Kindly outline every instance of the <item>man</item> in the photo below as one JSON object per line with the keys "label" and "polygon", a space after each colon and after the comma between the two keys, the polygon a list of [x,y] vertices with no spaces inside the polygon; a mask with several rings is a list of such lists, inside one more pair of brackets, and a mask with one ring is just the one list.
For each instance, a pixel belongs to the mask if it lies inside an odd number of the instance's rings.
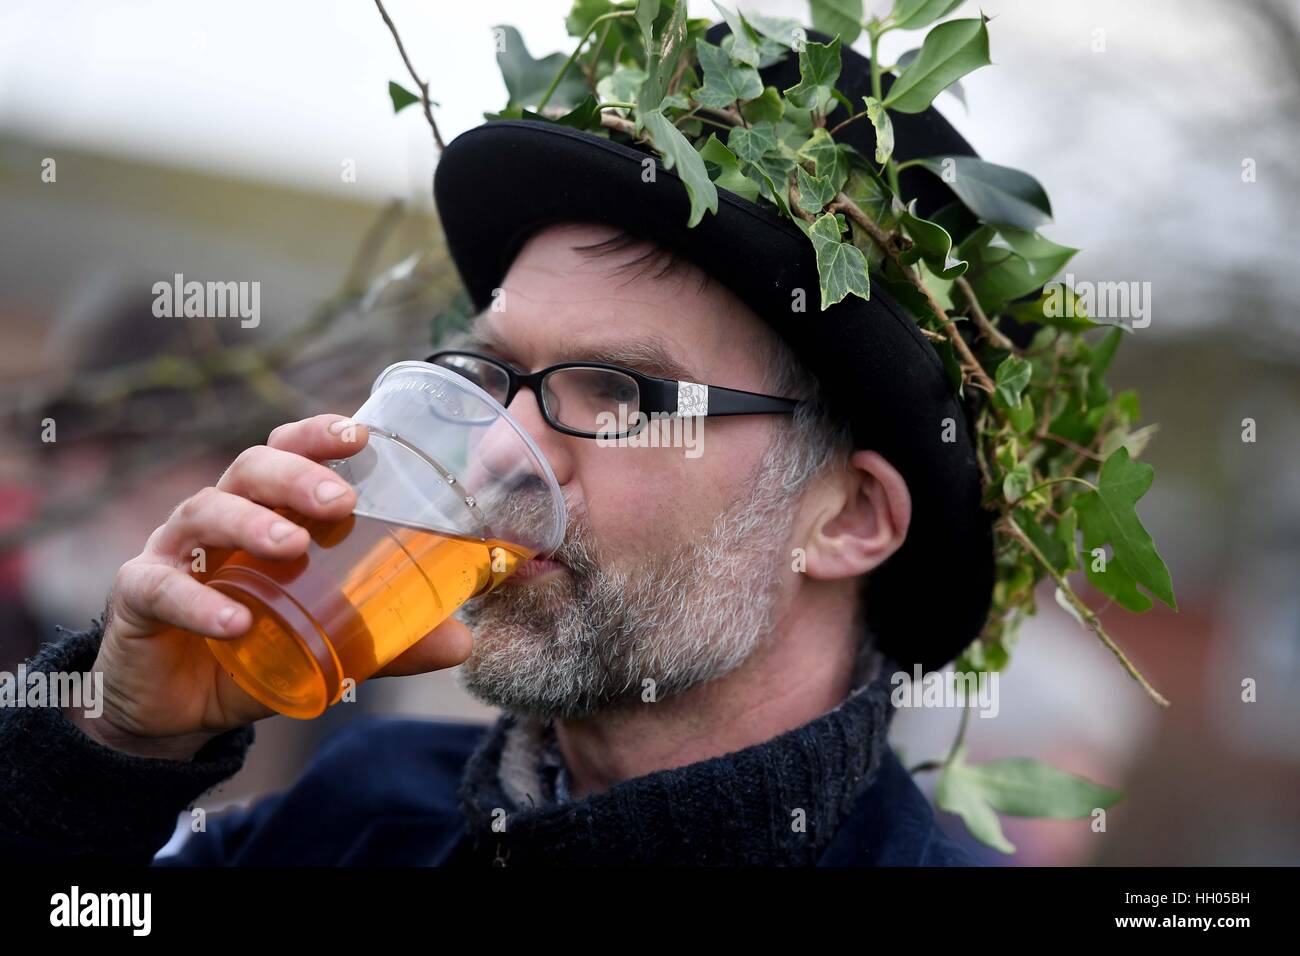
{"label": "man", "polygon": [[[846,311],[791,317],[789,289],[810,276],[805,239],[788,226],[723,256],[706,228],[684,236],[680,183],[660,168],[661,192],[627,190],[625,176],[641,165],[636,151],[539,123],[492,123],[464,135],[443,154],[435,187],[451,252],[481,313],[470,333],[434,359],[475,375],[497,367],[518,375],[572,360],[610,363],[698,394],[699,385],[791,400],[760,414],[703,416],[704,453],[693,458],[677,447],[615,447],[559,429],[544,382],[504,397],[550,461],[570,508],[570,534],[553,558],[462,610],[474,638],[455,620],[436,630],[385,672],[399,675],[462,663],[465,687],[505,711],[491,728],[406,721],[359,721],[329,744],[295,787],[193,835],[171,863],[941,865],[973,862],[938,830],[928,805],[887,745],[889,676],[897,667],[946,662],[973,637],[988,606],[988,539],[961,410],[943,388],[942,369],[909,319],[867,321]],[[181,505],[118,576],[106,622],[46,648],[31,666],[55,670],[105,669],[113,720],[104,725],[52,710],[0,713],[0,782],[15,799],[0,812],[0,850],[147,863],[184,806],[239,768],[261,710],[174,636],[158,636],[159,621],[219,637],[243,633],[247,613],[176,570],[193,540],[291,559],[306,545],[300,529],[277,527],[268,506],[285,503],[320,518],[347,515],[353,497],[316,462],[350,453],[324,416],[276,429],[265,447],[244,453],[218,483]],[[570,177],[537,195],[550,209],[527,208],[528,177]],[[486,216],[479,181],[513,182]],[[941,423],[956,416],[961,442],[940,443]],[[734,196],[713,230],[749,211]],[[857,363],[840,376],[816,356]],[[760,277],[764,254],[789,267]]]}

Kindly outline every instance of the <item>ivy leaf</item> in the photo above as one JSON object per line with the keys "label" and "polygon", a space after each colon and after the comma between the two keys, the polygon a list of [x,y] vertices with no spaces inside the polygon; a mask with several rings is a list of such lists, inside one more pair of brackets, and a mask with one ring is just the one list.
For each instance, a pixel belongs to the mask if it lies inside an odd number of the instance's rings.
{"label": "ivy leaf", "polygon": [[400,113],[406,106],[421,102],[419,97],[395,82],[390,81],[388,85],[388,91],[392,102],[394,114]]}
{"label": "ivy leaf", "polygon": [[[639,92],[637,100],[639,114],[660,108],[665,102],[665,97],[686,37],[685,13],[687,4],[683,2],[676,3],[660,37],[657,49],[653,40],[652,23],[655,14],[650,14],[650,22],[643,21],[642,10],[643,5],[657,12],[659,5],[658,0],[639,0],[634,17],[641,26],[647,42],[646,79]],[[643,120],[638,119],[638,131],[643,124]]]}
{"label": "ivy leaf", "polygon": [[[748,66],[756,68],[762,65],[759,48],[753,32],[741,14],[714,0],[714,5],[729,27],[733,41],[729,55],[737,61]],[[680,0],[684,6],[686,0]]]}
{"label": "ivy leaf", "polygon": [[1019,407],[1021,403],[1021,394],[1031,381],[1032,367],[1028,361],[1015,355],[1010,355],[998,365],[995,374],[995,383],[998,393],[1010,407]]}
{"label": "ivy leaf", "polygon": [[654,45],[653,30],[653,22],[659,12],[660,0],[638,0],[634,12],[634,18],[641,31],[647,56],[647,61],[652,54]]}
{"label": "ivy leaf", "polygon": [[[618,65],[613,72],[600,79],[597,84],[597,92],[602,102],[633,102],[647,77],[646,72],[640,68]],[[626,115],[628,110],[620,108],[616,111],[621,115]]]}
{"label": "ivy leaf", "polygon": [[836,144],[825,128],[817,128],[808,139],[798,148],[797,155],[801,161],[810,160],[814,163],[816,176],[830,179],[837,190],[842,189],[849,175],[851,150],[846,144]]}
{"label": "ivy leaf", "polygon": [[980,791],[991,807],[998,812],[1009,816],[1066,819],[1086,818],[1099,808],[1108,808],[1122,799],[1123,794],[1119,791],[1096,784],[1031,758],[1009,758],[976,765],[965,765],[963,771],[973,777]]}
{"label": "ivy leaf", "polygon": [[863,0],[810,0],[811,19],[814,29],[831,36],[837,36],[845,44],[852,44],[860,35],[863,18]]}
{"label": "ivy leaf", "polygon": [[700,222],[705,211],[717,213],[718,199],[716,188],[709,178],[703,159],[677,127],[659,110],[652,110],[641,115],[641,120],[662,160],[665,169],[677,169],[678,175],[688,191],[691,207],[687,225],[693,227]]}
{"label": "ivy leaf", "polygon": [[1169,571],[1157,552],[1153,540],[1142,524],[1135,510],[1135,503],[1149,490],[1155,471],[1150,465],[1132,460],[1127,449],[1122,447],[1104,461],[1097,480],[1098,490],[1085,492],[1075,499],[1074,506],[1083,534],[1083,547],[1090,551],[1109,543],[1113,552],[1104,572],[1092,572],[1089,562],[1089,579],[1101,590],[1130,610],[1145,611],[1153,604],[1148,596],[1136,588],[1140,585],[1172,609],[1177,610]]}
{"label": "ivy leaf", "polygon": [[738,158],[751,162],[758,162],[764,153],[778,149],[779,145],[773,125],[769,122],[758,122],[749,128],[733,127],[730,131],[727,144]]}
{"label": "ivy leaf", "polygon": [[788,99],[797,107],[823,112],[841,71],[840,39],[837,35],[829,44],[809,42],[799,54],[800,82],[784,91]]}
{"label": "ivy leaf", "polygon": [[920,29],[950,14],[963,0],[897,0],[893,16],[893,26],[902,29]]}
{"label": "ivy leaf", "polygon": [[595,96],[589,93],[586,97],[570,111],[554,120],[557,124],[583,130],[600,128],[599,109],[599,104]]}
{"label": "ivy leaf", "polygon": [[756,201],[759,194],[759,187],[742,172],[739,161],[735,154],[712,133],[700,152],[700,156],[705,160],[719,167],[720,172],[713,180],[717,186],[724,188],[751,201]]}
{"label": "ivy leaf", "polygon": [[798,166],[797,173],[798,206],[806,212],[815,215],[820,213],[836,194],[832,181],[828,177],[810,176],[803,167]]}
{"label": "ivy leaf", "polygon": [[743,104],[740,108],[741,113],[745,120],[751,124],[762,122],[775,124],[781,120],[784,112],[784,101],[775,87],[768,86],[763,90],[762,95]]}
{"label": "ivy leaf", "polygon": [[868,96],[864,98],[867,115],[875,130],[875,159],[878,164],[883,164],[887,162],[894,149],[894,134],[891,121],[885,108],[877,98]]}
{"label": "ivy leaf", "polygon": [[745,15],[745,19],[757,32],[787,48],[793,47],[796,40],[801,36],[802,26],[799,21],[791,18],[770,16],[752,12]]}
{"label": "ivy leaf", "polygon": [[973,836],[982,843],[1005,854],[1015,853],[1015,847],[1003,835],[1001,826],[978,777],[971,772],[972,768],[964,761],[965,747],[961,746],[944,766],[936,786],[935,799],[939,808],[959,816]]}
{"label": "ivy leaf", "polygon": [[[557,52],[536,60],[530,55],[518,30],[512,26],[502,25],[494,28],[502,31],[503,41],[496,59],[509,96],[507,106],[536,106],[569,57],[565,54]],[[572,108],[586,95],[588,89],[580,71],[570,69],[559,83],[548,104]]]}
{"label": "ivy leaf", "polygon": [[827,213],[818,218],[807,231],[814,247],[820,282],[821,307],[823,311],[852,292],[867,300],[870,292],[867,262],[861,251],[851,243],[841,241],[840,223],[834,215]]}
{"label": "ivy leaf", "polygon": [[968,265],[966,261],[952,258],[952,239],[944,228],[915,214],[916,200],[912,200],[900,218],[901,224],[914,244],[899,257],[904,264],[912,264],[922,258],[936,275],[944,279],[955,279],[967,271]]}
{"label": "ivy leaf", "polygon": [[[952,190],[973,213],[986,223],[1031,231],[1052,219],[1050,202],[1041,184],[1031,176],[1018,170],[971,157],[956,156],[952,157],[932,157],[919,160],[919,165],[944,179]],[[953,175],[944,176],[950,168]]]}
{"label": "ivy leaf", "polygon": [[919,113],[928,108],[936,95],[956,80],[978,68],[990,64],[986,17],[955,20],[938,25],[926,36],[918,56],[896,79],[884,101],[886,107],[905,113]]}
{"label": "ivy leaf", "polygon": [[699,38],[696,43],[698,58],[704,74],[704,85],[694,92],[694,99],[702,105],[719,109],[726,109],[738,101],[751,100],[763,94],[763,86],[757,70],[751,66],[735,65],[731,57],[720,47]]}
{"label": "ivy leaf", "polygon": [[1011,305],[1003,312],[1019,323],[1043,325],[1061,329],[1067,332],[1079,332],[1099,326],[1088,317],[1082,300],[1073,290],[1060,283],[1041,290],[1037,298]]}

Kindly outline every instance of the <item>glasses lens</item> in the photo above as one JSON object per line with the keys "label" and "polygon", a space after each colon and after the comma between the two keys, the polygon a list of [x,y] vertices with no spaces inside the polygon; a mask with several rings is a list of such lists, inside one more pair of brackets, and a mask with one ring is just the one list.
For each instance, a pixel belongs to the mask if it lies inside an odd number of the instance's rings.
{"label": "glasses lens", "polygon": [[439,356],[433,360],[433,364],[441,365],[459,374],[481,388],[502,405],[505,405],[509,387],[509,376],[505,369],[493,363],[472,355],[460,354],[450,354]]}
{"label": "glasses lens", "polygon": [[552,419],[567,427],[583,433],[617,435],[627,430],[629,420],[639,409],[639,388],[636,381],[624,373],[600,368],[575,367],[553,371],[542,381],[542,392],[546,410]]}

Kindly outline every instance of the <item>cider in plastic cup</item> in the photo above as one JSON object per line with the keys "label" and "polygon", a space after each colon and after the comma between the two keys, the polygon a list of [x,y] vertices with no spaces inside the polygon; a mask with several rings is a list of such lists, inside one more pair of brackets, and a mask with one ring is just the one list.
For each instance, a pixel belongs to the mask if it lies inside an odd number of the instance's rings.
{"label": "cider in plastic cup", "polygon": [[291,562],[266,560],[235,550],[205,581],[251,609],[254,623],[244,635],[231,639],[206,639],[211,652],[241,688],[272,709],[294,718],[311,719],[339,700],[350,679],[359,685],[439,625],[467,600],[489,593],[527,560],[553,551],[563,542],[567,518],[563,495],[548,462],[526,431],[487,393],[452,370],[422,362],[398,362],[381,373],[353,420],[368,426],[369,442],[354,456],[326,463],[357,490],[357,505],[343,521],[317,521],[283,508],[275,510],[307,528],[311,539],[306,552]]}

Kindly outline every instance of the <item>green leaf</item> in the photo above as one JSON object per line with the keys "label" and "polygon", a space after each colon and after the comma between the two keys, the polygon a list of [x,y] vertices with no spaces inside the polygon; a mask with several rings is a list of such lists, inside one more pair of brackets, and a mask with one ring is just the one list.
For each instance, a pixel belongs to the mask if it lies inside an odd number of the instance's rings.
{"label": "green leaf", "polygon": [[820,282],[821,307],[823,311],[852,292],[868,300],[870,289],[867,263],[861,251],[852,244],[841,241],[839,222],[834,215],[827,213],[818,218],[807,232],[814,246]]}
{"label": "green leaf", "polygon": [[1121,791],[1104,787],[1031,758],[1008,758],[965,767],[966,771],[974,777],[983,796],[995,811],[1009,816],[1063,819],[1080,819],[1089,817],[1095,810],[1108,808],[1123,798]]}
{"label": "green leaf", "polygon": [[756,162],[767,152],[777,150],[779,145],[773,125],[767,122],[760,122],[747,129],[743,127],[733,127],[729,132],[727,144],[738,158],[751,162]]}
{"label": "green leaf", "polygon": [[1038,234],[1002,227],[995,232],[992,227],[985,226],[975,232],[959,247],[958,254],[970,261],[969,282],[987,311],[997,310],[1005,303],[1036,291],[1050,281],[1079,250],[1051,242]]}
{"label": "green leaf", "polygon": [[651,110],[640,117],[662,159],[665,169],[676,169],[679,177],[687,189],[691,207],[687,227],[692,227],[699,223],[705,211],[717,213],[718,199],[716,188],[709,178],[703,159],[681,132],[660,110]]}
{"label": "green leaf", "polygon": [[725,51],[701,38],[696,42],[698,58],[704,74],[704,85],[694,92],[694,99],[702,105],[719,109],[726,109],[738,101],[751,100],[763,94],[763,87],[757,70],[751,66],[733,64],[732,59]]}
{"label": "green leaf", "polygon": [[[920,48],[915,48],[904,52],[897,57],[895,70],[899,71],[911,64],[920,53]],[[954,80],[944,90],[955,98],[966,108],[967,105],[964,88],[959,80]]]}
{"label": "green leaf", "polygon": [[395,82],[390,81],[388,85],[388,91],[392,102],[394,114],[398,113],[407,106],[421,101],[419,97]]}
{"label": "green leaf", "polygon": [[802,26],[799,21],[791,18],[762,15],[753,11],[745,15],[745,19],[757,32],[787,48],[793,47],[795,40],[799,37]]}
{"label": "green leaf", "polygon": [[879,100],[869,96],[864,98],[867,115],[875,130],[875,159],[878,164],[885,164],[892,154],[894,147],[894,134],[891,121],[887,112]]}
{"label": "green leaf", "polygon": [[1004,499],[1011,504],[1020,503],[1021,499],[1025,498],[1032,486],[1032,475],[1027,464],[1020,462],[1004,476],[1002,487]]}
{"label": "green leaf", "polygon": [[[686,36],[686,2],[673,4],[671,13],[656,46],[649,28],[643,25],[643,32],[647,37],[647,58],[646,67],[647,77],[638,94],[638,130],[643,124],[640,114],[661,107],[665,102],[665,97],[683,47]],[[635,17],[641,25],[641,4],[646,0],[639,0]],[[657,10],[659,5],[657,0],[651,5]]]}
{"label": "green leaf", "polygon": [[970,772],[972,768],[964,762],[965,746],[957,749],[952,759],[946,763],[936,784],[935,799],[940,809],[956,814],[962,819],[970,833],[982,843],[1005,854],[1015,853],[1015,847],[1004,836],[996,814],[989,802],[979,778]]}
{"label": "green leaf", "polygon": [[641,31],[648,60],[654,49],[653,22],[659,12],[660,5],[659,0],[638,0],[634,12],[634,18]]}
{"label": "green leaf", "polygon": [[830,36],[838,36],[843,44],[851,44],[857,39],[861,31],[863,18],[863,0],[810,0],[811,16],[813,28]]}
{"label": "green leaf", "polygon": [[[941,178],[973,213],[986,223],[1030,231],[1051,220],[1050,202],[1041,184],[1031,176],[1018,170],[972,157],[956,156],[952,157],[932,157],[918,160],[919,164]],[[949,169],[952,175],[945,176]]]}
{"label": "green leaf", "polygon": [[905,113],[919,113],[928,108],[935,96],[954,81],[980,67],[991,64],[985,17],[976,19],[955,20],[938,25],[926,36],[919,55],[896,79],[884,101],[886,107]]}
{"label": "green leaf", "polygon": [[[620,65],[611,73],[600,79],[597,84],[597,91],[602,102],[634,102],[647,77],[646,72],[639,68]],[[626,115],[628,111],[624,109],[618,109],[620,115]]]}
{"label": "green leaf", "polygon": [[808,139],[798,148],[797,155],[801,161],[811,160],[814,164],[816,176],[831,179],[837,191],[843,188],[849,175],[851,150],[846,144],[836,144],[825,128],[817,128]]}
{"label": "green leaf", "polygon": [[599,128],[601,124],[599,116],[599,104],[595,96],[589,93],[574,109],[555,120],[557,124],[583,130]]}
{"label": "green leaf", "polygon": [[1015,355],[1009,355],[999,365],[995,373],[995,384],[998,392],[1010,407],[1019,407],[1023,390],[1028,386],[1032,375],[1032,366],[1028,361]]}
{"label": "green leaf", "polygon": [[1113,554],[1104,572],[1092,572],[1088,561],[1089,579],[1101,590],[1130,610],[1145,611],[1151,606],[1151,599],[1137,589],[1138,584],[1173,609],[1177,609],[1169,571],[1156,550],[1154,542],[1142,524],[1135,510],[1136,502],[1149,490],[1155,471],[1150,465],[1132,460],[1127,449],[1122,447],[1104,461],[1097,480],[1098,490],[1085,492],[1075,499],[1074,505],[1083,534],[1083,546],[1088,551],[1110,544]]}
{"label": "green leaf", "polygon": [[741,105],[740,110],[745,120],[751,124],[762,122],[775,124],[781,120],[784,112],[784,101],[776,88],[769,86],[763,89],[762,95]]}
{"label": "green leaf", "polygon": [[827,177],[809,176],[803,167],[799,165],[797,172],[798,205],[806,212],[815,215],[819,214],[824,208],[836,195],[836,191],[831,180]]}
{"label": "green leaf", "polygon": [[786,96],[795,106],[820,112],[824,112],[841,69],[840,38],[836,37],[828,44],[809,42],[799,56],[800,82],[784,91]]}
{"label": "green leaf", "polygon": [[1023,324],[1037,324],[1061,329],[1067,332],[1078,332],[1099,326],[1087,317],[1081,298],[1062,283],[1055,283],[1050,287],[1043,288],[1037,298],[1013,304],[1004,310],[1004,314]]}
{"label": "green leaf", "polygon": [[760,50],[752,29],[746,24],[743,15],[714,0],[714,5],[729,27],[733,38],[730,55],[734,60],[751,67],[761,66]]}
{"label": "green leaf", "polygon": [[911,264],[923,258],[935,274],[944,279],[954,279],[967,272],[968,262],[951,257],[952,241],[947,231],[937,224],[916,215],[914,211],[916,200],[912,200],[900,217],[900,221],[907,234],[913,241],[913,246],[900,255],[900,260],[905,264]]}
{"label": "green leaf", "polygon": [[735,154],[712,133],[700,152],[700,156],[705,160],[719,167],[720,173],[713,180],[717,186],[726,189],[751,201],[756,201],[759,194],[759,187],[741,171],[739,162]]}
{"label": "green leaf", "polygon": [[[567,54],[557,52],[540,59],[534,59],[529,53],[520,34],[513,26],[501,25],[495,28],[502,31],[503,39],[500,52],[496,54],[497,63],[508,92],[508,106],[536,106],[568,58]],[[572,108],[589,92],[580,70],[570,69],[558,85],[548,105]]]}
{"label": "green leaf", "polygon": [[921,29],[933,22],[946,16],[961,4],[962,0],[897,0],[893,14],[893,26],[902,29]]}

